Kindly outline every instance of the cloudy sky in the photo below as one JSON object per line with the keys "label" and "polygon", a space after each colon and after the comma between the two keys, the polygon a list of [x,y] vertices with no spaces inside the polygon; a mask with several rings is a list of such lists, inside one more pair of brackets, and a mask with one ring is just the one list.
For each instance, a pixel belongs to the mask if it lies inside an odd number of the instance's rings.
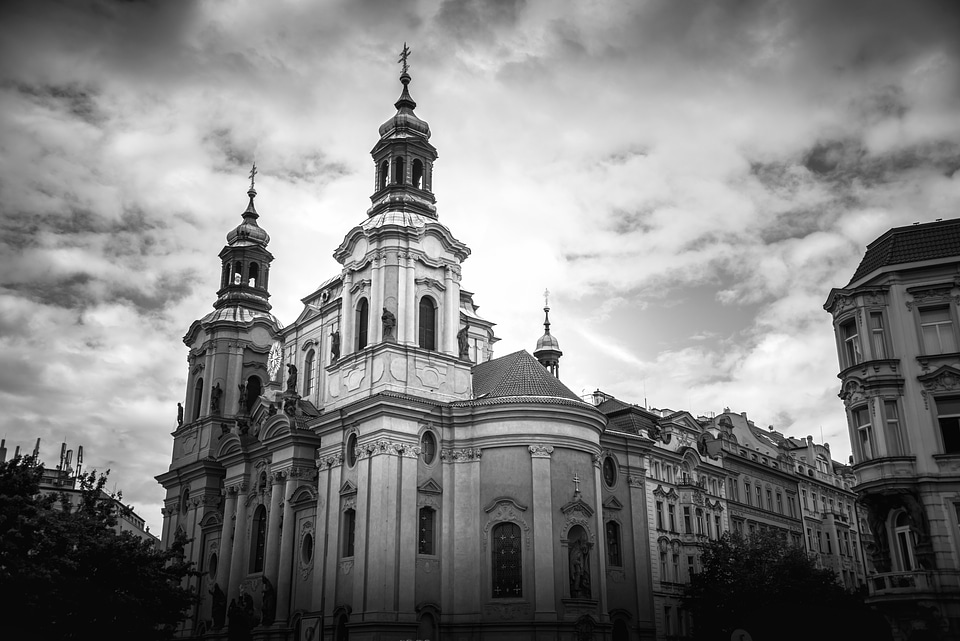
{"label": "cloudy sky", "polygon": [[497,356],[533,346],[542,331],[542,291],[550,287],[553,329],[563,348],[562,380],[579,394],[599,388],[629,401],[705,414],[729,408],[794,436],[822,435],[842,462],[849,454],[830,316],[821,308],[831,287],[847,284],[868,242],[892,226],[957,216],[960,199],[960,12],[954,2],[819,1],[642,2],[558,1],[128,2],[3,2],[0,52],[0,431],[10,451],[42,438],[41,457],[55,466],[61,441],[84,446],[86,467],[111,468],[113,483],[158,532],[163,491],[153,478],[168,467],[177,404],[185,392],[187,350],[180,340],[192,321],[210,311],[220,277],[218,253],[245,207],[250,163],[257,158],[260,221],[273,237],[272,303],[283,324],[298,317],[302,297],[339,270],[331,254],[348,230],[363,219],[374,183],[370,150],[399,93],[397,55],[405,40],[411,47],[412,94],[440,152],[434,182],[440,217],[473,251],[462,273],[484,316],[498,323]]}

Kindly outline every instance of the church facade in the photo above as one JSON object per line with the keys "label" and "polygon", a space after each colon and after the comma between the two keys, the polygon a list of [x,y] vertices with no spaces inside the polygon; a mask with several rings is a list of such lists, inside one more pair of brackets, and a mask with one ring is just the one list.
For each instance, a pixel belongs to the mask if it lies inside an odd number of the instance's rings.
{"label": "church facade", "polygon": [[[269,236],[259,224],[253,168],[247,208],[221,251],[221,279],[213,311],[193,323],[186,334],[188,377],[168,471],[156,477],[166,490],[162,539],[166,547],[179,535],[191,539],[185,550],[201,573],[191,581],[202,598],[178,633],[184,638],[397,641],[403,639],[671,640],[688,637],[692,629],[682,603],[683,586],[697,570],[701,546],[727,532],[772,528],[840,569],[849,588],[863,583],[851,470],[829,459],[829,449],[759,429],[743,413],[700,418],[683,411],[645,409],[601,393],[585,401],[560,382],[561,351],[545,306],[544,330],[532,354],[522,351],[494,358],[495,324],[479,315],[472,293],[460,288],[462,266],[471,251],[439,220],[433,190],[434,149],[428,124],[416,115],[405,68],[395,115],[382,124],[372,153],[374,189],[366,216],[333,252],[341,271],[305,296],[301,315],[286,328],[271,314]],[[828,512],[826,492],[808,508],[805,494],[817,481],[831,490]]]}

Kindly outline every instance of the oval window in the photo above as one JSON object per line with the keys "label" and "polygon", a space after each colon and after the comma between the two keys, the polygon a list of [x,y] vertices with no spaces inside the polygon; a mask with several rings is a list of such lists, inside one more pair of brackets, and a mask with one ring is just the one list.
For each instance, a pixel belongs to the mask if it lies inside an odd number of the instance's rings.
{"label": "oval window", "polygon": [[302,564],[309,564],[312,560],[314,545],[313,537],[311,533],[306,533],[302,539],[300,553]]}
{"label": "oval window", "polygon": [[603,474],[606,485],[612,488],[616,481],[617,474],[615,462],[612,457],[609,456],[605,458],[603,465]]}
{"label": "oval window", "polygon": [[432,432],[428,431],[423,434],[421,448],[421,452],[424,463],[430,464],[434,461],[436,454],[436,439]]}
{"label": "oval window", "polygon": [[216,553],[211,553],[208,564],[208,573],[211,578],[215,578],[217,573],[218,565],[218,557]]}
{"label": "oval window", "polygon": [[356,464],[357,456],[356,450],[357,448],[357,435],[354,433],[349,436],[346,446],[346,451],[345,456],[348,467],[352,467]]}

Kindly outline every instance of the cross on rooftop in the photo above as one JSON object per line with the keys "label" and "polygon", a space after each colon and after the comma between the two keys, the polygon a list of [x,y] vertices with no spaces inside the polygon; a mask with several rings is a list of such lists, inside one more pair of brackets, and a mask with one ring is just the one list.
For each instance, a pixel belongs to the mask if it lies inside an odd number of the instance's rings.
{"label": "cross on rooftop", "polygon": [[251,181],[250,189],[253,190],[255,182],[255,175],[258,173],[257,168],[255,161],[254,161],[250,172],[249,177]]}
{"label": "cross on rooftop", "polygon": [[402,64],[402,73],[405,74],[407,73],[409,68],[408,59],[410,55],[411,51],[405,42],[403,48],[403,49],[397,62]]}

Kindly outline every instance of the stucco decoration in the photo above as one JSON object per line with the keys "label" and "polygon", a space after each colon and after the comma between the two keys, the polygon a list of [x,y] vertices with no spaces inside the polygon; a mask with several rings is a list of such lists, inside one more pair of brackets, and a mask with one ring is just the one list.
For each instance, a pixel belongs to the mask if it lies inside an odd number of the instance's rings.
{"label": "stucco decoration", "polygon": [[444,462],[451,462],[458,463],[479,461],[482,454],[481,448],[466,448],[462,449],[445,449],[441,451],[441,460]]}
{"label": "stucco decoration", "polygon": [[954,393],[960,389],[960,370],[948,365],[943,365],[933,372],[917,377],[923,387],[921,394],[924,400],[926,410],[930,409],[929,398],[929,394],[948,393]]}
{"label": "stucco decoration", "polygon": [[347,575],[352,571],[355,562],[352,559],[340,561],[339,566],[339,570],[343,575]]}
{"label": "stucco decoration", "polygon": [[529,549],[531,544],[530,527],[523,515],[527,508],[509,497],[501,497],[496,499],[484,509],[488,516],[487,521],[482,530],[481,537],[481,546],[486,549],[490,531],[494,524],[508,521],[518,524],[522,530],[525,547]]}
{"label": "stucco decoration", "polygon": [[[313,559],[313,549],[315,542],[314,525],[312,521],[307,520],[302,523],[298,543],[299,572],[301,579],[306,579],[312,572],[314,566]],[[305,550],[309,550],[309,554],[305,555]],[[309,534],[310,540],[306,540]]]}
{"label": "stucco decoration", "polygon": [[912,295],[912,300],[905,303],[908,310],[912,310],[913,305],[919,305],[952,302],[956,304],[960,304],[960,295],[955,295],[951,296],[952,286],[944,286],[942,287],[934,287],[919,289],[908,289],[908,294]]}
{"label": "stucco decoration", "polygon": [[565,547],[568,543],[567,539],[570,529],[578,525],[582,527],[586,532],[591,545],[596,544],[596,536],[591,527],[592,518],[594,514],[594,509],[580,498],[576,498],[559,509],[565,518],[560,534],[561,542]]}
{"label": "stucco decoration", "polygon": [[850,379],[844,384],[839,396],[847,408],[866,402],[867,396],[861,383],[858,379]]}
{"label": "stucco decoration", "polygon": [[540,444],[529,445],[528,449],[532,458],[550,458],[554,450],[552,446]]}
{"label": "stucco decoration", "polygon": [[343,461],[343,454],[341,450],[333,453],[319,456],[316,461],[317,468],[322,469],[327,469],[341,465]]}

